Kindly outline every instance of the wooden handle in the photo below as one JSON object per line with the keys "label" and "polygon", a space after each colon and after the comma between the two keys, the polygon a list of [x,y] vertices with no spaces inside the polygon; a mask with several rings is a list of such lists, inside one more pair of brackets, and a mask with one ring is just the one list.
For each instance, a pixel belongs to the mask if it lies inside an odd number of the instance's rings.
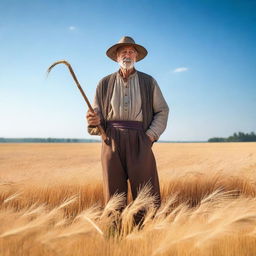
{"label": "wooden handle", "polygon": [[[59,64],[65,64],[68,68],[77,86],[81,93],[89,108],[94,114],[95,112],[91,105],[80,84],[71,66],[68,62],[64,60],[60,60],[52,64],[48,69],[48,73],[50,72],[53,67]],[[107,143],[108,139],[104,130],[100,124],[99,126],[97,126],[100,131],[102,139]]]}
{"label": "wooden handle", "polygon": [[100,124],[99,126],[97,126],[100,131],[101,135],[102,138],[105,143],[106,141],[107,143],[108,139],[104,130]]}

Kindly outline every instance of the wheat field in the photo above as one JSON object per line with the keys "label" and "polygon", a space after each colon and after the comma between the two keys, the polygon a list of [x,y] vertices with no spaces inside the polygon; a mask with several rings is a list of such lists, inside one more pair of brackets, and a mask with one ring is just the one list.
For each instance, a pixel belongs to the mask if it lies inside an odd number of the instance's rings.
{"label": "wheat field", "polygon": [[[0,255],[65,255],[90,255],[129,256],[133,255],[188,256],[256,255],[256,143],[156,143],[153,148],[157,162],[162,199],[161,207],[156,211],[153,206],[154,199],[148,192],[148,187],[142,188],[137,198],[133,201],[129,193],[127,207],[121,212],[117,211],[124,199],[122,194],[117,194],[104,206],[100,157],[101,143],[47,144],[18,144],[0,144]],[[145,210],[146,214],[140,226],[133,225],[133,215],[140,210]]]}

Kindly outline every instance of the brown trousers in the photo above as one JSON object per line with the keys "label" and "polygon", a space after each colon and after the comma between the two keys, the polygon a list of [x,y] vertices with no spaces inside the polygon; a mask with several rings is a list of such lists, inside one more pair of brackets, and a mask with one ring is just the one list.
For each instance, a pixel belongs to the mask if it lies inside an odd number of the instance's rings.
{"label": "brown trousers", "polygon": [[[103,171],[103,181],[105,204],[109,201],[110,197],[117,193],[125,193],[127,199],[128,186],[127,181],[129,178],[133,200],[136,198],[139,191],[144,185],[149,183],[152,188],[151,194],[156,196],[156,207],[159,208],[161,201],[158,175],[157,171],[155,158],[152,149],[152,143],[149,138],[142,129],[128,129],[112,127],[107,127],[106,132],[107,135],[110,139],[110,143],[108,146],[106,143],[102,142],[101,158]],[[127,204],[126,200],[125,204]]]}

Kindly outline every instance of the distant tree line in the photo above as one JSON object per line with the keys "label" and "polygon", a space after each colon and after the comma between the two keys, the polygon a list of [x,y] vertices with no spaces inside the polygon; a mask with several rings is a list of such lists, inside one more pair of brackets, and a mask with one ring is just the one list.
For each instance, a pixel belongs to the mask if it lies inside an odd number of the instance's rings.
{"label": "distant tree line", "polygon": [[99,142],[99,140],[91,139],[82,139],[64,138],[6,138],[0,137],[0,143],[38,143],[84,143],[95,142]]}
{"label": "distant tree line", "polygon": [[256,141],[256,134],[253,132],[249,133],[237,132],[239,133],[235,133],[227,138],[216,137],[212,138],[209,139],[208,142],[252,142]]}

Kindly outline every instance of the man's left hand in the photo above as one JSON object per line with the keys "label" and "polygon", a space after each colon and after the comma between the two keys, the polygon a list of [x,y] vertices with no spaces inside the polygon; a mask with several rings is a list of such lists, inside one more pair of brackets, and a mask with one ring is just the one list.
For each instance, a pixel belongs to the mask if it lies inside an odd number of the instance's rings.
{"label": "man's left hand", "polygon": [[149,135],[147,135],[151,141],[153,143],[155,140],[155,138]]}

